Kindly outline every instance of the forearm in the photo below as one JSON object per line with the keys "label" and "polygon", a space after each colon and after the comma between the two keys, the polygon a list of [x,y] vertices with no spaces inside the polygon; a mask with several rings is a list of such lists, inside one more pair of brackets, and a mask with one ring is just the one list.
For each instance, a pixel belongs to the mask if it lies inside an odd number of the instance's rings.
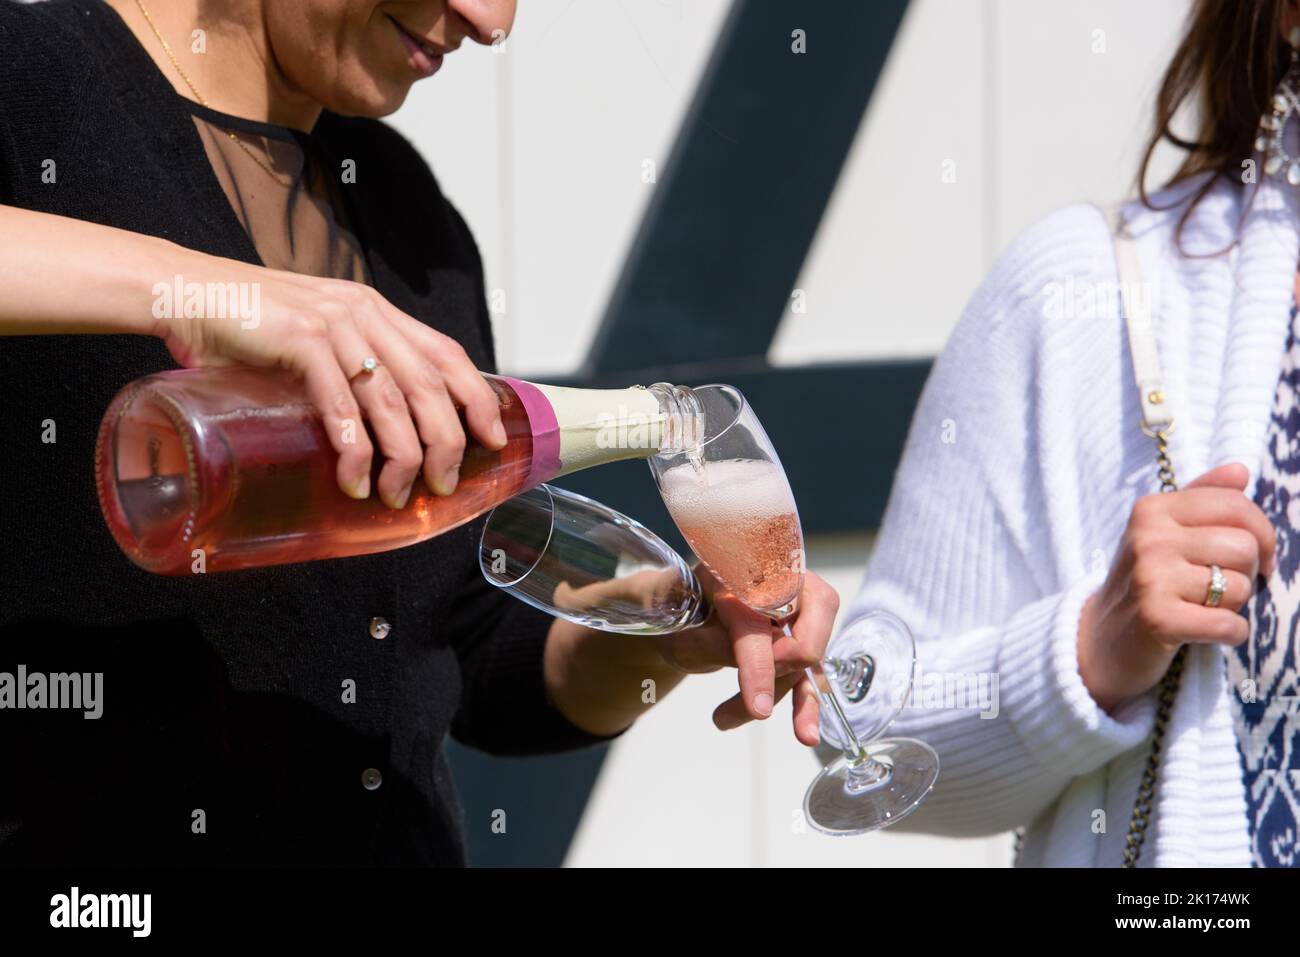
{"label": "forearm", "polygon": [[548,694],[558,710],[573,724],[593,734],[610,735],[624,730],[685,677],[685,673],[667,664],[659,652],[653,637],[615,635],[585,628],[564,620],[556,620],[549,632],[545,653],[545,676]]}
{"label": "forearm", "polygon": [[0,205],[0,335],[95,333],[153,334],[157,321],[153,315],[154,287],[159,282],[171,283],[174,275],[200,254],[158,238],[75,219]]}

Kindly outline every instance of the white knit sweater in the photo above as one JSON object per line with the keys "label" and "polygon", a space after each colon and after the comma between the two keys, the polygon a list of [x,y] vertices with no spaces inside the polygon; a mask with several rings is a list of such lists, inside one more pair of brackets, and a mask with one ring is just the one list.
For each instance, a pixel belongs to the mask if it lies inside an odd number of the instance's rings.
{"label": "white knit sweater", "polygon": [[[1005,252],[964,313],[924,388],[862,589],[842,620],[876,607],[893,611],[914,629],[923,683],[939,675],[997,674],[1000,702],[996,718],[983,718],[973,709],[907,707],[888,732],[927,740],[941,756],[941,777],[925,805],[897,827],[954,836],[988,835],[1027,825],[1022,866],[1118,866],[1153,726],[1153,693],[1108,715],[1095,705],[1076,668],[1077,623],[1084,599],[1100,585],[1136,498],[1158,490],[1152,442],[1142,434],[1126,336],[1118,306],[1116,265],[1109,225],[1096,207],[1077,206],[1058,211],[1028,230]],[[1153,298],[1157,342],[1176,426],[1169,446],[1180,483],[1229,460],[1248,466],[1253,494],[1283,351],[1300,242],[1298,192],[1267,181],[1247,209],[1245,188],[1220,183],[1192,213],[1183,233],[1183,249],[1204,254],[1229,247],[1241,223],[1240,241],[1228,254],[1192,259],[1174,248],[1174,229],[1190,189],[1163,193],[1156,202],[1179,204],[1164,213],[1128,206],[1146,289]],[[1249,856],[1242,775],[1230,716],[1222,649],[1193,644],[1166,738],[1165,755],[1141,866],[1248,866]]]}

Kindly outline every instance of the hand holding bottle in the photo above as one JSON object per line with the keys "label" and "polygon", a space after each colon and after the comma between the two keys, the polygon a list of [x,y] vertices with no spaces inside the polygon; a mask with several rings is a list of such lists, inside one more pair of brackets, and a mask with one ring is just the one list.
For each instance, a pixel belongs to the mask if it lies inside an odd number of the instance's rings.
{"label": "hand holding bottle", "polygon": [[[239,365],[289,370],[304,380],[311,400],[325,417],[329,441],[338,454],[337,481],[347,495],[368,495],[374,449],[360,422],[363,413],[369,419],[385,463],[376,485],[384,505],[398,506],[422,468],[431,491],[450,495],[467,441],[456,408],[461,406],[472,437],[490,450],[506,444],[494,395],[457,343],[398,310],[367,285],[278,271],[206,254],[155,237],[70,218],[0,205],[0,256],[8,268],[0,301],[0,335],[116,333],[152,335],[163,339],[175,360],[188,367]],[[181,281],[257,303],[253,318],[189,318],[184,302],[161,303],[160,289]],[[380,364],[374,373],[363,373],[363,361],[373,356]]]}
{"label": "hand holding bottle", "polygon": [[[507,442],[495,395],[458,343],[399,310],[369,286],[343,280],[324,279],[258,267],[195,253],[187,281],[257,284],[259,309],[254,323],[240,318],[158,318],[153,330],[178,362],[190,368],[235,365],[285,368],[303,379],[308,397],[320,413],[331,445],[338,452],[337,481],[345,493],[357,499],[369,495],[372,457],[377,453],[360,422],[363,416],[371,426],[385,462],[376,484],[380,499],[392,509],[405,506],[418,474],[435,494],[448,495],[454,491],[467,441],[457,409],[461,407],[474,440],[493,450]],[[364,371],[367,359],[378,360],[373,372]]]}
{"label": "hand holding bottle", "polygon": [[[1079,622],[1078,657],[1080,674],[1096,702],[1105,710],[1156,687],[1180,646],[1186,643],[1242,644],[1249,636],[1248,622],[1239,612],[1255,590],[1256,575],[1271,576],[1275,563],[1276,532],[1261,509],[1242,494],[1249,476],[1245,466],[1231,462],[1207,472],[1178,491],[1146,495],[1136,502],[1104,586],[1086,602]],[[1217,607],[1205,606],[1213,563],[1221,566],[1227,586]]]}

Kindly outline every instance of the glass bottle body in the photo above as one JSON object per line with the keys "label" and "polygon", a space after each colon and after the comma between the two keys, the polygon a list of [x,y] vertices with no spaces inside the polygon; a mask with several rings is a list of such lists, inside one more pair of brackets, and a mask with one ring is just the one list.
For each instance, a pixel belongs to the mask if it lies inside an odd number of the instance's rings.
{"label": "glass bottle body", "polygon": [[[405,507],[389,510],[376,495],[354,500],[338,487],[335,476],[336,455],[320,419],[296,378],[286,372],[247,368],[171,370],[130,383],[113,400],[101,425],[96,448],[96,484],[102,510],[115,540],[132,561],[151,572],[172,575],[212,572],[373,553],[411,545],[463,524],[518,493],[573,469],[655,451],[600,446],[590,441],[567,462],[562,459],[564,423],[559,422],[544,387],[501,376],[485,376],[497,395],[508,442],[501,450],[488,450],[469,437],[455,493],[438,497],[418,477]],[[627,390],[643,414],[658,404],[645,390]],[[376,453],[371,488],[382,462]]]}

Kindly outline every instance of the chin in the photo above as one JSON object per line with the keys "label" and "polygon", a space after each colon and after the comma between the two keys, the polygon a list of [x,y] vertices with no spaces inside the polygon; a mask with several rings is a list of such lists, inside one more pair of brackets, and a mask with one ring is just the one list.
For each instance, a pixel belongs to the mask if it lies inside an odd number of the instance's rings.
{"label": "chin", "polygon": [[384,117],[393,113],[402,106],[410,92],[411,84],[396,84],[372,81],[340,89],[332,90],[318,100],[326,109],[341,115],[374,118]]}

